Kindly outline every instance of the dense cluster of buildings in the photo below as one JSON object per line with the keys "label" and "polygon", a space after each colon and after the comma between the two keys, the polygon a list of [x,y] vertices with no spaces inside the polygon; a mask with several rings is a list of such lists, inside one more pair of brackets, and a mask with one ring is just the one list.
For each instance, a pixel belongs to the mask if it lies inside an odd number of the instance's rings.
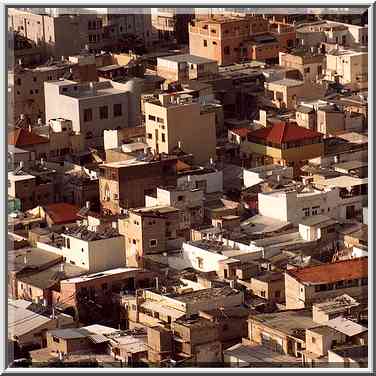
{"label": "dense cluster of buildings", "polygon": [[13,364],[21,360],[33,366],[83,365],[101,367],[187,367],[368,367],[368,78],[368,27],[310,15],[276,15],[226,12],[183,12],[156,7],[152,13],[124,14],[108,11],[84,13],[10,8],[8,16],[9,33],[15,42],[14,65],[9,67],[8,182],[8,341]]}

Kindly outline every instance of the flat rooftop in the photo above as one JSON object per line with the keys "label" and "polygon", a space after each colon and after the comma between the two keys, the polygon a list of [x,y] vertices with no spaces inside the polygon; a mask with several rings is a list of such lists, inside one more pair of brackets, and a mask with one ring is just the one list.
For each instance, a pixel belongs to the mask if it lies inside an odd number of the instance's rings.
{"label": "flat rooftop", "polygon": [[159,57],[156,59],[160,60],[164,60],[176,62],[187,62],[193,64],[218,63],[217,62],[216,60],[209,59],[194,55],[188,54],[178,54],[178,55]]}
{"label": "flat rooftop", "polygon": [[209,300],[221,297],[225,298],[226,296],[237,295],[241,293],[236,290],[229,287],[219,287],[217,288],[211,288],[199,290],[182,294],[174,294],[169,297],[177,300],[183,302],[188,303],[192,302],[192,303],[201,301],[202,300]]}
{"label": "flat rooftop", "polygon": [[88,274],[82,275],[78,277],[65,279],[60,282],[63,283],[76,283],[85,282],[85,281],[98,279],[110,276],[117,276],[124,273],[131,273],[143,270],[139,268],[117,268],[115,269],[105,270],[105,271],[97,273]]}
{"label": "flat rooftop", "polygon": [[312,319],[312,314],[310,309],[302,309],[300,310],[289,310],[277,312],[254,315],[250,316],[250,320],[253,320],[261,323],[267,327],[271,328],[293,337],[303,340],[305,340],[305,330],[314,327],[319,326]]}
{"label": "flat rooftop", "polygon": [[343,175],[344,176],[340,176],[314,182],[315,185],[320,186],[332,187],[345,188],[367,184],[368,184],[368,178],[359,178],[351,176]]}
{"label": "flat rooftop", "polygon": [[303,81],[291,79],[286,78],[284,79],[269,82],[268,81],[267,86],[276,85],[291,87],[301,86],[305,84],[304,83]]}
{"label": "flat rooftop", "polygon": [[346,294],[342,295],[324,302],[316,303],[313,304],[313,307],[317,308],[320,311],[322,311],[326,313],[333,313],[346,311],[348,309],[352,307],[356,307],[360,305],[360,303],[350,296]]}

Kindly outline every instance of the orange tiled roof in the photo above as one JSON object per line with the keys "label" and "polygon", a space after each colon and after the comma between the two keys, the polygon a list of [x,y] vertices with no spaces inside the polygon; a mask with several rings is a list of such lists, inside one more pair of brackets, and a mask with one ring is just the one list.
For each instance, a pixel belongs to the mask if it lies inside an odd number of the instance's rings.
{"label": "orange tiled roof", "polygon": [[309,284],[332,283],[339,281],[363,278],[368,277],[368,258],[364,257],[355,259],[342,261],[315,266],[300,268],[286,272],[300,282]]}
{"label": "orange tiled roof", "polygon": [[269,127],[265,127],[249,133],[249,140],[263,140],[267,142],[271,142],[276,144],[280,144],[288,142],[317,138],[317,137],[322,136],[322,134],[303,127],[301,127],[293,123],[288,123],[280,122],[282,123],[277,123]]}
{"label": "orange tiled roof", "polygon": [[74,205],[66,203],[57,203],[55,204],[51,204],[44,207],[46,214],[48,214],[54,223],[55,224],[71,223],[76,221],[80,219],[78,215],[80,208]]}
{"label": "orange tiled roof", "polygon": [[8,135],[8,143],[9,145],[13,145],[17,147],[28,146],[38,144],[47,143],[50,141],[45,137],[43,137],[38,135],[23,128],[17,128],[14,130],[9,132]]}

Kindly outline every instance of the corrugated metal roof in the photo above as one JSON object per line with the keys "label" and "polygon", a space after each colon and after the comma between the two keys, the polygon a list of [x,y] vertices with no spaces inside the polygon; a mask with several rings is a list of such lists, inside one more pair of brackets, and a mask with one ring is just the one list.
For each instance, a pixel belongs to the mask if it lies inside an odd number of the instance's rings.
{"label": "corrugated metal roof", "polygon": [[110,339],[100,334],[92,334],[88,336],[88,339],[92,342],[96,344],[98,344],[108,342],[110,341]]}
{"label": "corrugated metal roof", "polygon": [[340,332],[348,336],[354,336],[362,333],[368,331],[368,328],[365,327],[355,322],[345,318],[341,316],[340,316],[326,322],[325,325]]}

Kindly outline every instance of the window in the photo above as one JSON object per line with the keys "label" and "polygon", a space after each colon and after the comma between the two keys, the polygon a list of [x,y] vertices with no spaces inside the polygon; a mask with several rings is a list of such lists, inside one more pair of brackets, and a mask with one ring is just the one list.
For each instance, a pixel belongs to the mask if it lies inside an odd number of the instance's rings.
{"label": "window", "polygon": [[316,341],[315,337],[312,337],[311,340],[312,343],[315,343]]}
{"label": "window", "polygon": [[108,106],[101,106],[99,110],[100,115],[100,119],[108,119]]}
{"label": "window", "polygon": [[118,117],[122,116],[122,104],[114,104],[114,117]]}
{"label": "window", "polygon": [[204,262],[203,258],[199,257],[197,257],[197,264],[199,269],[200,267],[200,269],[204,267]]}
{"label": "window", "polygon": [[85,251],[83,250],[85,249],[81,248],[82,253]]}
{"label": "window", "polygon": [[157,245],[157,240],[155,239],[151,239],[149,243],[150,247],[156,247]]}
{"label": "window", "polygon": [[37,81],[37,77],[33,77],[33,82],[36,82]]}
{"label": "window", "polygon": [[165,135],[165,133],[163,133],[161,134],[162,138],[162,142],[166,142]]}
{"label": "window", "polygon": [[207,47],[207,40],[204,40],[203,43],[204,47]]}
{"label": "window", "polygon": [[264,297],[266,296],[266,292],[265,291],[261,291],[261,296]]}
{"label": "window", "polygon": [[320,207],[318,206],[314,207],[312,207],[312,215],[317,215],[319,212]]}
{"label": "window", "polygon": [[164,123],[164,119],[162,118],[157,117],[157,122],[163,124]]}
{"label": "window", "polygon": [[32,95],[33,94],[33,90],[30,90],[30,94]]}
{"label": "window", "polygon": [[368,285],[368,278],[366,277],[364,278],[362,278],[361,281],[361,285],[363,286]]}
{"label": "window", "polygon": [[148,119],[152,121],[156,121],[156,117],[152,115],[150,115],[149,114]]}
{"label": "window", "polygon": [[179,197],[178,195],[178,201],[184,201],[184,196],[180,195]]}
{"label": "window", "polygon": [[310,208],[303,208],[303,212],[305,217],[308,217],[310,214]]}
{"label": "window", "polygon": [[215,41],[212,42],[213,45],[217,45],[217,42]]}
{"label": "window", "polygon": [[53,340],[54,342],[59,343],[60,341],[58,337],[54,336],[53,335]]}
{"label": "window", "polygon": [[226,46],[225,48],[224,46],[224,54],[226,55],[230,54],[230,47]]}
{"label": "window", "polygon": [[76,263],[74,261],[70,260],[70,262],[72,265],[76,265]]}
{"label": "window", "polygon": [[39,90],[38,92],[38,89],[35,89],[35,94],[38,94]]}
{"label": "window", "polygon": [[151,133],[147,133],[147,137],[148,139],[152,139],[152,134]]}
{"label": "window", "polygon": [[69,250],[70,248],[70,239],[68,238],[66,238],[66,246]]}
{"label": "window", "polygon": [[19,77],[16,81],[17,86],[18,85],[21,85],[21,80]]}
{"label": "window", "polygon": [[304,73],[310,73],[310,67],[306,67],[308,68],[304,68]]}
{"label": "window", "polygon": [[92,109],[85,109],[84,112],[84,122],[87,122],[92,121]]}
{"label": "window", "polygon": [[136,244],[136,239],[134,239],[132,240],[133,244]]}
{"label": "window", "polygon": [[216,30],[215,29],[211,29],[212,34],[213,33],[216,33]]}

